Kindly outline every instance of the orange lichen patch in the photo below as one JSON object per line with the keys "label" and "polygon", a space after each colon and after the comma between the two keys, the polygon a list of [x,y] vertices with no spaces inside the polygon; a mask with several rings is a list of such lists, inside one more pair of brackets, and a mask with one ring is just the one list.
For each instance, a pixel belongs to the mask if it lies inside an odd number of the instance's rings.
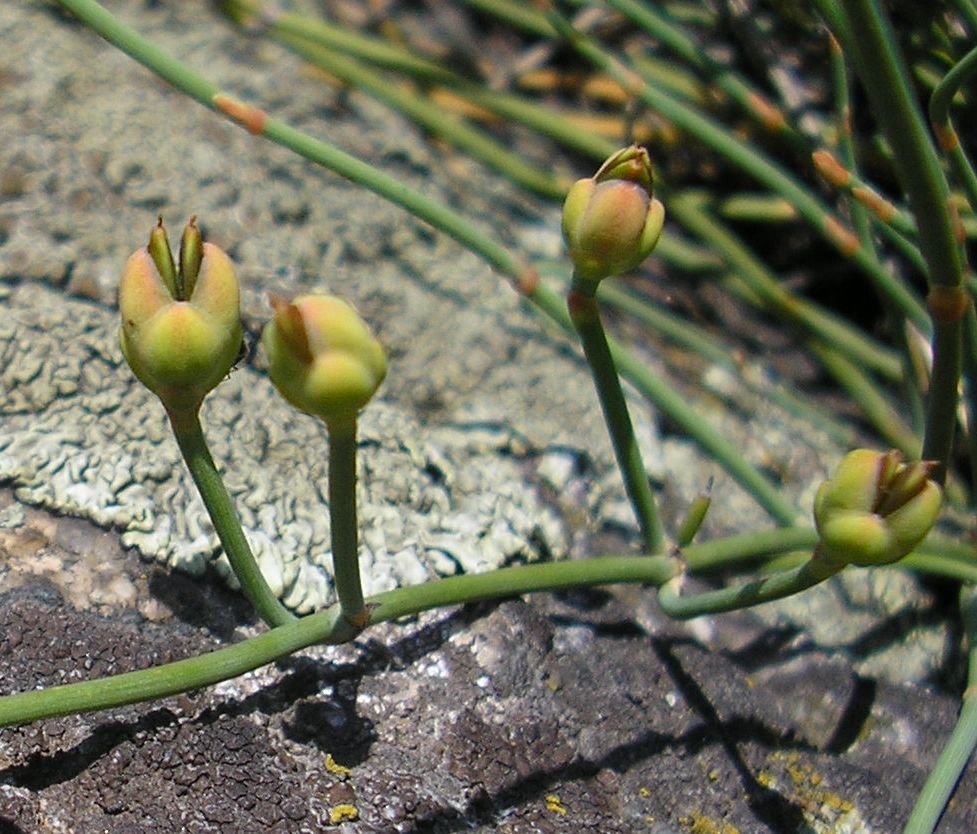
{"label": "orange lichen patch", "polygon": [[757,93],[751,93],[748,98],[748,105],[765,128],[773,132],[781,130],[786,125],[786,120],[782,110]]}
{"label": "orange lichen patch", "polygon": [[251,133],[255,135],[262,134],[268,117],[266,112],[227,95],[220,93],[213,95],[212,102],[216,108],[244,127]]}
{"label": "orange lichen patch", "polygon": [[890,223],[895,216],[897,211],[895,206],[888,200],[873,190],[863,186],[852,188],[852,195],[856,200],[870,210],[880,219],[886,223]]}
{"label": "orange lichen patch", "polygon": [[970,298],[968,294],[962,287],[952,286],[934,285],[927,295],[927,307],[932,317],[936,321],[945,323],[959,321],[965,314],[970,303]]}
{"label": "orange lichen patch", "polygon": [[827,217],[825,221],[825,229],[827,233],[841,253],[847,257],[853,256],[858,250],[860,245],[857,236],[849,229],[834,217]]}
{"label": "orange lichen patch", "polygon": [[827,182],[836,188],[847,188],[851,180],[851,175],[828,150],[819,150],[812,153],[812,160],[817,171]]}

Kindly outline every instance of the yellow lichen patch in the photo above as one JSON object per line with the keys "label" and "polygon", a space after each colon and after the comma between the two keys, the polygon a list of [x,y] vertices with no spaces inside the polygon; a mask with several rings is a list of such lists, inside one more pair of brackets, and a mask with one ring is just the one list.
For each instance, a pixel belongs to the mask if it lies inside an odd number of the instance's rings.
{"label": "yellow lichen patch", "polygon": [[344,780],[349,777],[352,773],[351,769],[336,762],[331,753],[327,753],[325,759],[324,766],[327,772]]}
{"label": "yellow lichen patch", "polygon": [[692,834],[741,834],[739,828],[723,820],[715,819],[696,811],[686,816],[680,817],[679,822]]}
{"label": "yellow lichen patch", "polygon": [[342,803],[331,808],[329,814],[330,824],[337,825],[343,822],[350,822],[358,820],[359,816],[359,811],[355,805],[348,803]]}
{"label": "yellow lichen patch", "polygon": [[796,752],[773,752],[767,760],[769,766],[757,774],[757,782],[766,789],[778,791],[800,808],[811,831],[815,834],[870,834],[871,829],[867,825],[851,801],[825,787],[825,778]]}
{"label": "yellow lichen patch", "polygon": [[559,816],[567,816],[568,810],[557,795],[554,794],[550,794],[545,797],[546,810]]}
{"label": "yellow lichen patch", "polygon": [[648,787],[641,786],[638,791],[639,796],[643,798],[647,798],[651,796],[651,791]]}

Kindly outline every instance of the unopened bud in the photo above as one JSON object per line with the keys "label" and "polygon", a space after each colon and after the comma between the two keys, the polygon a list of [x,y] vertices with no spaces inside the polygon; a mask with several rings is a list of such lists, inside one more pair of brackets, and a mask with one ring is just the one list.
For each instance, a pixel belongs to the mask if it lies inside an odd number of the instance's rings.
{"label": "unopened bud", "polygon": [[196,411],[203,399],[228,373],[238,354],[242,339],[238,283],[232,262],[220,248],[199,240],[199,232],[192,220],[184,233],[180,269],[176,267],[162,222],[153,229],[148,246],[133,253],[124,267],[119,292],[119,304],[122,321],[120,340],[125,358],[138,379],[158,396],[169,412]]}
{"label": "unopened bud", "polygon": [[338,298],[326,295],[304,295],[290,303],[276,296],[270,299],[275,314],[264,330],[262,341],[270,360],[269,375],[282,396],[298,409],[323,419],[331,429],[354,426],[357,413],[368,402],[384,379],[387,367],[384,351],[367,326],[351,306]]}
{"label": "unopened bud", "polygon": [[938,517],[942,500],[942,490],[930,477],[933,467],[931,462],[904,463],[901,454],[894,450],[884,453],[858,448],[842,459],[831,479],[822,484],[815,497],[814,516],[820,538],[817,558],[834,565],[854,564],[864,566],[893,563],[909,553],[926,537]]}
{"label": "unopened bud", "polygon": [[653,178],[649,157],[643,148],[633,146],[615,153],[603,164],[594,177],[578,180],[568,192],[563,209],[563,233],[577,278],[595,283],[610,275],[624,273],[638,266],[653,250],[662,232],[665,214],[664,205],[653,196]]}

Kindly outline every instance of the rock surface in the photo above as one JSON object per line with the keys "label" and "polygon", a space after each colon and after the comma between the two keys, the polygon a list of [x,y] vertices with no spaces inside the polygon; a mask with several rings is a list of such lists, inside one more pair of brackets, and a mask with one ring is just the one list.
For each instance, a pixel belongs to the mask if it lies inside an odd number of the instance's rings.
{"label": "rock surface", "polygon": [[[724,618],[724,629],[709,646],[660,616],[648,592],[638,590],[614,596],[592,591],[429,614],[410,623],[380,627],[348,646],[311,649],[212,689],[164,701],[0,730],[0,832],[12,834],[74,830],[109,834],[191,832],[362,832],[601,832],[897,832],[957,709],[951,697],[859,677],[842,659],[822,653],[804,635],[770,632],[748,614]],[[16,691],[143,668],[214,648],[252,632],[245,606],[220,586],[128,559],[107,534],[89,524],[30,510],[17,530],[0,533],[4,581],[0,601],[0,691]],[[977,827],[977,779],[966,777],[939,831],[964,834]],[[80,594],[84,608],[71,604],[72,593],[90,583],[102,588],[101,597]],[[98,579],[101,569],[113,576],[114,590]],[[43,564],[64,566],[42,578]]]}
{"label": "rock surface", "polygon": [[[0,7],[0,306],[0,484],[0,644],[0,693],[104,675],[212,649],[256,630],[248,609],[218,582],[218,550],[165,430],[162,413],[121,367],[111,306],[119,266],[162,212],[173,226],[194,213],[243,268],[250,330],[266,316],[262,291],[325,289],[350,297],[380,333],[393,359],[390,380],[363,423],[364,558],[371,591],[443,573],[483,570],[506,561],[590,553],[592,531],[618,530],[617,546],[633,532],[585,369],[561,338],[539,327],[508,288],[479,262],[379,200],[226,123],[185,99],[47,4],[16,0]],[[424,616],[417,622],[375,629],[351,646],[315,649],[207,691],[144,706],[0,730],[0,834],[56,831],[159,832],[309,831],[384,832],[897,832],[955,717],[955,699],[921,685],[949,678],[959,655],[940,598],[900,572],[877,572],[830,585],[791,608],[712,619],[685,626],[664,622],[647,591],[545,597]],[[532,255],[555,255],[556,214],[478,168],[427,143],[417,131],[362,96],[329,92],[289,54],[234,30],[202,4],[110,4],[127,21],[234,93],[371,160],[479,220]],[[236,372],[207,405],[207,427],[263,566],[297,609],[307,610],[331,598],[319,429],[270,398],[259,355]],[[800,507],[834,451],[815,436],[802,443],[786,416],[739,401],[722,418],[723,428],[754,461],[776,471]],[[667,510],[676,514],[716,471],[683,437],[659,437],[639,406],[642,435],[656,478],[669,474]],[[720,475],[708,535],[767,523],[734,483]],[[940,831],[977,830],[977,778],[971,769]],[[714,407],[715,394],[699,390],[702,408]]]}

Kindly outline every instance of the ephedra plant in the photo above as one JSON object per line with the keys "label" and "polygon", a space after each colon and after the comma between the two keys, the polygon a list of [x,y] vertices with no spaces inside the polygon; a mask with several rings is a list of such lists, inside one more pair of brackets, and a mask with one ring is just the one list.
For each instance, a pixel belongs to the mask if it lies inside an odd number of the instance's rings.
{"label": "ephedra plant", "polygon": [[[678,619],[739,609],[802,592],[852,565],[878,569],[894,564],[959,581],[961,618],[968,643],[968,678],[959,719],[904,831],[932,832],[977,741],[977,565],[967,544],[930,535],[946,502],[973,515],[977,444],[974,439],[977,332],[965,246],[977,195],[977,177],[950,117],[954,102],[977,66],[977,50],[966,52],[953,32],[977,32],[977,5],[961,0],[941,14],[943,73],[930,81],[930,127],[926,126],[915,80],[877,0],[821,0],[815,3],[831,65],[836,116],[833,134],[807,132],[733,66],[717,61],[698,43],[689,4],[682,17],[636,0],[533,9],[499,0],[468,0],[482,13],[570,54],[612,85],[635,112],[651,112],[697,141],[763,194],[723,196],[666,182],[654,172],[645,146],[611,139],[579,117],[521,93],[487,87],[435,58],[327,23],[264,8],[253,0],[228,0],[220,5],[235,22],[259,21],[262,36],[276,38],[345,83],[368,91],[540,196],[563,201],[563,232],[570,264],[560,289],[475,223],[354,157],[230,96],[132,31],[92,0],[59,0],[79,19],[199,103],[390,200],[484,258],[536,309],[581,344],[641,536],[643,554],[510,567],[483,574],[451,577],[364,598],[357,561],[358,523],[355,497],[357,416],[383,381],[388,367],[382,347],[352,307],[334,296],[273,297],[263,340],[274,384],[289,404],[324,421],[329,437],[329,498],[337,603],[299,619],[277,600],[260,573],[209,451],[198,416],[201,403],[234,364],[242,337],[235,267],[221,250],[203,241],[192,218],[174,255],[161,220],[123,268],[120,295],[122,349],[135,375],[158,396],[242,589],[269,628],[256,637],[195,658],[113,677],[0,697],[0,723],[13,724],[155,699],[219,682],[313,644],[347,642],[375,624],[442,606],[536,591],[628,582],[655,585],[662,610]],[[638,268],[652,253],[674,264],[715,271],[740,296],[799,332],[826,376],[848,395],[879,443],[845,454],[809,508],[798,508],[680,395],[605,331],[603,305],[612,305],[702,356],[735,369],[722,342],[613,280]],[[746,489],[775,522],[771,528],[693,543],[709,501],[696,501],[676,529],[665,528],[634,434],[621,380],[635,387]],[[787,287],[727,221],[739,211],[767,221],[796,217],[843,258],[884,304],[894,338],[885,343]],[[520,124],[592,161],[593,175],[570,183],[521,159],[473,121],[444,117],[446,103],[461,100],[478,112]],[[889,200],[863,174],[849,110],[853,77],[857,77],[879,128],[875,139],[900,194]],[[685,593],[685,578],[702,565],[754,564],[801,550],[802,563],[699,594]],[[796,161],[793,168],[710,114],[706,94],[717,92]],[[648,39],[627,50],[592,33],[593,12],[613,17]],[[763,392],[844,438],[845,427],[783,387]],[[814,168],[837,192],[843,214],[810,183]],[[889,264],[892,252],[926,279],[922,289]],[[415,80],[415,88],[385,83],[394,72]],[[671,65],[655,59],[647,41],[673,56]]]}

